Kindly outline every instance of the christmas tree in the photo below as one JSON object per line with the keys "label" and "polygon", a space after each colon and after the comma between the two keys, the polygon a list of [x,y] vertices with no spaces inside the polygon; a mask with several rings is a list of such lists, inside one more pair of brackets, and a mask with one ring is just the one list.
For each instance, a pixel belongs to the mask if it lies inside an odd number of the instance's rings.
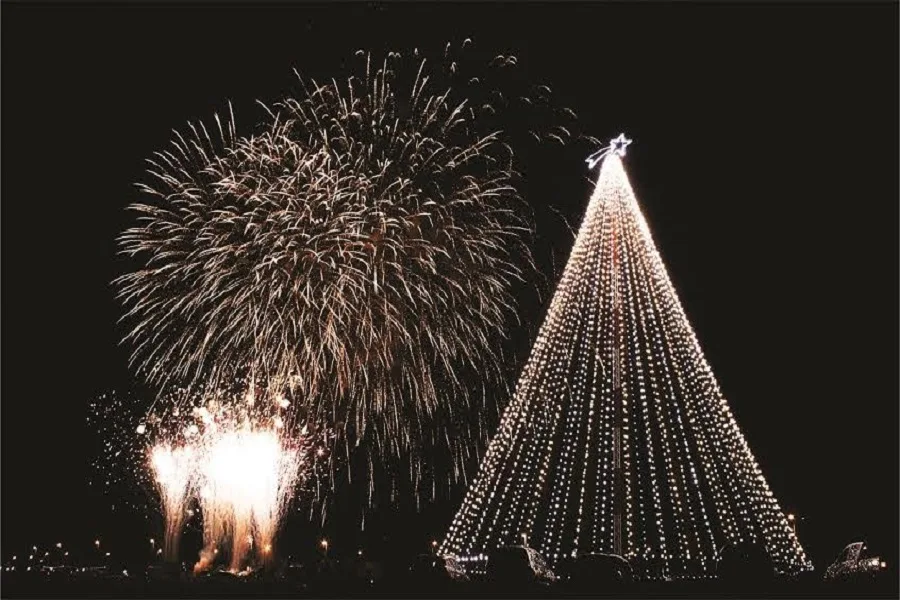
{"label": "christmas tree", "polygon": [[648,578],[687,578],[713,576],[718,552],[728,545],[756,544],[763,547],[781,572],[812,568],[767,483],[722,394],[673,287],[627,177],[621,158],[629,141],[620,135],[606,150],[588,159],[591,166],[602,160],[600,173],[569,259],[515,393],[490,444],[478,474],[450,528],[440,552],[470,559],[500,546],[521,544],[523,539],[555,565],[564,557],[593,552],[617,554],[631,561],[636,573]]}

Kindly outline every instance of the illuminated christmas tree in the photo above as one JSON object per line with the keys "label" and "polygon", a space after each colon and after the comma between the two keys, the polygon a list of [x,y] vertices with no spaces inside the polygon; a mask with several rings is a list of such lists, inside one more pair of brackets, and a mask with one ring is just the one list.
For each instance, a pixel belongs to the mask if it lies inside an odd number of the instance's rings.
{"label": "illuminated christmas tree", "polygon": [[718,552],[727,545],[754,544],[764,547],[779,570],[796,571],[812,568],[760,470],[722,394],[684,312],[635,197],[620,159],[630,141],[621,136],[588,161],[592,166],[602,160],[600,173],[569,259],[514,396],[487,451],[478,474],[450,528],[440,552],[469,559],[501,546],[521,544],[523,539],[555,565],[564,557],[589,552],[612,553],[628,558],[639,575],[649,578],[679,578],[713,576]]}

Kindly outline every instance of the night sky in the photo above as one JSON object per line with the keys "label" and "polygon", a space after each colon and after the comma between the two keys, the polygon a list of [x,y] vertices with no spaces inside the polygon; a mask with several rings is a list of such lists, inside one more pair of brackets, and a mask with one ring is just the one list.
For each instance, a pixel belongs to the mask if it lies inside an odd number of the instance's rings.
{"label": "night sky", "polygon": [[[102,391],[128,388],[131,380],[117,319],[122,314],[109,282],[124,269],[114,239],[130,221],[123,207],[139,198],[132,184],[142,179],[145,159],[189,120],[209,118],[232,100],[239,126],[251,126],[255,99],[276,100],[294,86],[293,68],[317,78],[342,77],[341,64],[358,49],[441,52],[445,43],[471,37],[477,46],[516,55],[529,76],[552,87],[555,98],[578,113],[583,130],[604,140],[624,131],[635,140],[625,161],[634,187],[689,318],[732,409],[783,508],[804,518],[797,533],[820,570],[848,543],[860,539],[896,565],[898,494],[898,4],[611,4],[346,4],[260,7],[135,5],[38,6],[3,3],[2,57],[2,541],[4,558],[27,543],[84,543],[113,528],[108,499],[99,498],[86,485],[95,437],[84,424],[90,399]],[[527,198],[541,215],[550,206],[577,226],[590,193],[582,154],[562,153],[526,171]],[[411,545],[442,535],[461,499],[463,489],[417,516],[401,508],[384,517],[385,529],[402,519]],[[540,219],[537,250],[552,288],[573,240],[559,222]],[[546,310],[546,301],[523,303],[510,370],[514,382]],[[311,544],[315,530],[291,523],[294,544]]]}

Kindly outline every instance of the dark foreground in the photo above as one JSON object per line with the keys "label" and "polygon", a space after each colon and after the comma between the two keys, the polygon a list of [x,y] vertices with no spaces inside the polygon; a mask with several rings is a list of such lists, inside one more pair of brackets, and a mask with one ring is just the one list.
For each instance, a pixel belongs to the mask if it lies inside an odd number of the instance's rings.
{"label": "dark foreground", "polygon": [[419,582],[401,579],[370,584],[336,581],[308,584],[281,579],[259,578],[240,579],[236,578],[184,577],[166,580],[153,580],[143,577],[112,576],[100,578],[19,574],[4,574],[0,584],[0,594],[5,598],[188,598],[254,597],[263,598],[525,598],[553,597],[572,598],[595,597],[656,598],[897,598],[897,582],[886,579],[861,583],[829,584],[818,580],[773,582],[763,585],[750,583],[730,584],[716,581],[698,582],[634,583],[614,588],[585,590],[573,589],[565,585],[531,586],[488,585],[483,583]]}

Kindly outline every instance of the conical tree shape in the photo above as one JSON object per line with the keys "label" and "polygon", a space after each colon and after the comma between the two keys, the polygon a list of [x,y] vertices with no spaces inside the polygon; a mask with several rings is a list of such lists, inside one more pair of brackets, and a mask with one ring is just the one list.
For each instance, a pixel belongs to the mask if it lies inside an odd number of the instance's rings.
{"label": "conical tree shape", "polygon": [[753,543],[763,546],[782,572],[812,568],[768,486],[720,390],[677,297],[618,156],[612,152],[606,157],[569,259],[514,396],[440,551],[468,558],[500,546],[527,543],[554,564],[574,553],[599,552],[623,555],[644,578],[713,576],[718,551],[729,544]]}

